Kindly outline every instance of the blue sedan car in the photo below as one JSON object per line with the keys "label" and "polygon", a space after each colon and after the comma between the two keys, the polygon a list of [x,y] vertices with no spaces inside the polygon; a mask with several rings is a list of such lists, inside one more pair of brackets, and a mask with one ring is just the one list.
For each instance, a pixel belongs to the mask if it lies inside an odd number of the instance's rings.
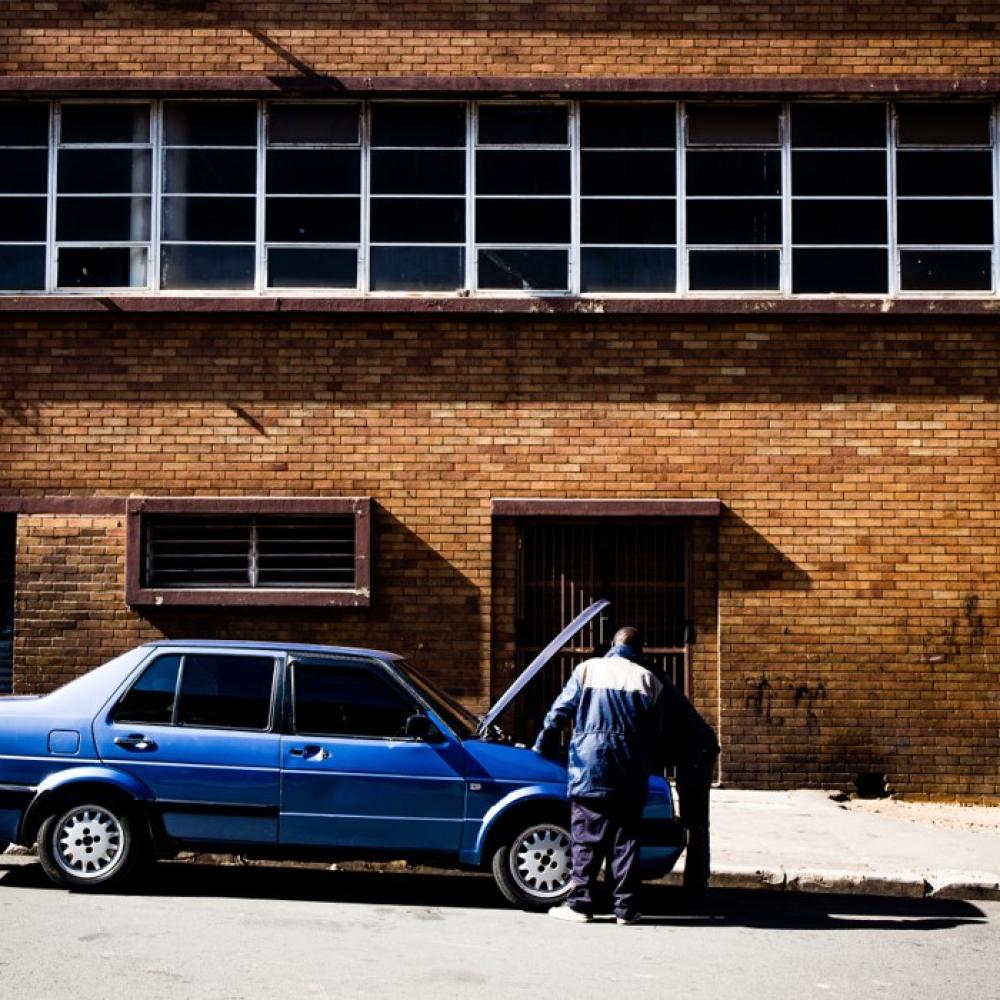
{"label": "blue sedan car", "polygon": [[[490,869],[506,899],[529,910],[558,904],[569,891],[568,809],[564,766],[504,739],[494,721],[530,679],[606,602],[597,602],[556,637],[485,717],[478,719],[394,654],[366,649],[261,642],[160,641],[135,648],[46,696],[0,698],[0,843],[34,844],[46,874],[61,887],[93,891],[115,889],[144,861],[194,849],[277,858],[404,858],[451,866]],[[659,877],[672,869],[683,843],[667,782],[652,777],[641,852],[644,877]]]}

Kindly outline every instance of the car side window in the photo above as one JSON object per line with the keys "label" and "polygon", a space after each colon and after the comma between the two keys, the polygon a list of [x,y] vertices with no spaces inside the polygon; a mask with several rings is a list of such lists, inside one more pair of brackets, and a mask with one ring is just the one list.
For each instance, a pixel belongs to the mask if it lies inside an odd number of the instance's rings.
{"label": "car side window", "polygon": [[294,730],[298,734],[386,738],[405,736],[407,719],[420,710],[410,699],[371,669],[364,666],[296,662],[293,666],[293,688]]}
{"label": "car side window", "polygon": [[176,719],[178,725],[233,729],[262,730],[267,728],[270,720],[275,661],[272,657],[201,654],[189,654],[184,657]]}
{"label": "car side window", "polygon": [[147,668],[117,704],[112,713],[112,722],[118,723],[153,724],[169,725],[172,721],[177,682],[182,656],[172,654],[156,658]]}

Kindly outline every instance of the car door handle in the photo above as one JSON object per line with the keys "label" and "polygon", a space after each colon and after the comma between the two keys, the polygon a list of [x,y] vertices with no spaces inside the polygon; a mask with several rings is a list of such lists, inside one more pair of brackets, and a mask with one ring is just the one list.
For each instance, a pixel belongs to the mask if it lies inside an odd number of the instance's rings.
{"label": "car door handle", "polygon": [[142,752],[147,752],[157,750],[157,745],[155,741],[148,739],[142,734],[130,734],[127,736],[117,737],[113,740],[116,745],[126,749]]}
{"label": "car door handle", "polygon": [[313,759],[324,760],[330,757],[329,751],[317,745],[307,745],[302,747],[291,747],[289,753],[293,756]]}

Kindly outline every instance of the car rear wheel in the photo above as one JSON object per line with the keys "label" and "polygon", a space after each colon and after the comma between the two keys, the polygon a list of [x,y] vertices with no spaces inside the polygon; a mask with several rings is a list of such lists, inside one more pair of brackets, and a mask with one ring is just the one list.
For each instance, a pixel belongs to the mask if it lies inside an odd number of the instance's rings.
{"label": "car rear wheel", "polygon": [[539,911],[561,904],[569,894],[571,869],[570,860],[570,838],[568,830],[563,823],[555,820],[547,820],[513,828],[494,854],[492,861],[493,875],[502,893],[509,901],[526,910]]}
{"label": "car rear wheel", "polygon": [[133,872],[142,852],[143,838],[133,812],[120,804],[96,801],[86,801],[62,806],[46,818],[38,833],[38,851],[42,867],[50,879],[58,885],[78,891],[106,891],[119,886]]}

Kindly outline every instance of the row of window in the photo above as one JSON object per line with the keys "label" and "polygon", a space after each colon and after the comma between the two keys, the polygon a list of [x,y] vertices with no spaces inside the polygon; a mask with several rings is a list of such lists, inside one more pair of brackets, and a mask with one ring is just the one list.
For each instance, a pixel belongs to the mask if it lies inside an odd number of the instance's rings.
{"label": "row of window", "polygon": [[988,102],[567,102],[530,103],[441,101],[290,102],[165,100],[108,103],[0,101],[0,289],[11,292],[96,290],[383,293],[680,293],[875,294],[995,291],[997,266],[995,107]]}

